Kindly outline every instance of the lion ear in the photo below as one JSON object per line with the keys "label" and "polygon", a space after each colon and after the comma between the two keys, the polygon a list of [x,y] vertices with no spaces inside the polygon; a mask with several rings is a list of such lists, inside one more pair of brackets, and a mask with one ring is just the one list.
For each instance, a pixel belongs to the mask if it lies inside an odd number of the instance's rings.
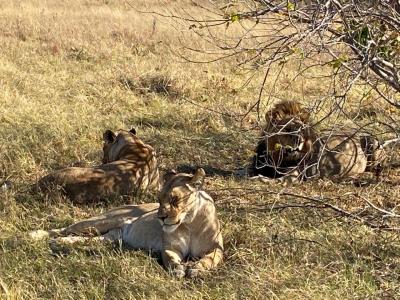
{"label": "lion ear", "polygon": [[103,139],[105,143],[113,143],[115,141],[116,137],[116,136],[114,132],[110,130],[106,130],[103,134]]}
{"label": "lion ear", "polygon": [[307,109],[303,108],[299,113],[299,117],[302,122],[307,123],[310,121],[310,113]]}
{"label": "lion ear", "polygon": [[164,184],[168,181],[174,176],[178,173],[173,169],[167,171],[163,174],[162,179],[163,184]]}
{"label": "lion ear", "polygon": [[204,181],[206,175],[204,169],[200,168],[198,168],[192,178],[190,182],[190,185],[196,188],[196,189],[200,189],[203,185]]}
{"label": "lion ear", "polygon": [[129,132],[135,135],[136,135],[136,129],[134,128],[132,128]]}

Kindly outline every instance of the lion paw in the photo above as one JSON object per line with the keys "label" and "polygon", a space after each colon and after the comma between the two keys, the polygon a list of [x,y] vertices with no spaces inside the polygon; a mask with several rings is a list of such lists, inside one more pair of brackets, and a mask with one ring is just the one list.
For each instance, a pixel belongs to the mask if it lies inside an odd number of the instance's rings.
{"label": "lion paw", "polygon": [[191,278],[197,277],[201,275],[205,272],[205,268],[204,267],[200,261],[198,261],[193,264],[187,267],[186,273],[186,277]]}
{"label": "lion paw", "polygon": [[186,276],[189,278],[194,278],[199,276],[202,272],[203,271],[199,268],[194,267],[192,268],[188,268],[186,272]]}
{"label": "lion paw", "polygon": [[178,278],[183,278],[185,275],[185,269],[183,265],[178,265],[174,267],[169,270],[170,274],[175,277]]}
{"label": "lion paw", "polygon": [[289,175],[277,179],[277,181],[281,183],[284,186],[292,185],[300,183],[300,181],[297,176],[293,176]]}
{"label": "lion paw", "polygon": [[50,237],[48,236],[50,236],[48,231],[42,230],[35,230],[28,233],[29,238],[35,241],[43,240]]}

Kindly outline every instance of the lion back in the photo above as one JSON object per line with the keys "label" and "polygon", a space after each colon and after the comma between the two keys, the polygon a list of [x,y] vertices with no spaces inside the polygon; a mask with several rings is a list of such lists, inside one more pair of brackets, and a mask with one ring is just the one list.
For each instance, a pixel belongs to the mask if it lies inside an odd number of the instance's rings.
{"label": "lion back", "polygon": [[156,152],[151,146],[147,145],[149,148],[148,154],[141,165],[140,171],[142,176],[139,176],[139,186],[143,189],[148,189],[152,190],[159,191],[161,187],[160,182],[160,178],[158,166],[158,162],[156,156]]}
{"label": "lion back", "polygon": [[134,143],[127,143],[124,147],[120,149],[119,160],[125,160],[130,162],[134,164],[134,170],[136,186],[142,190],[146,190],[148,189],[158,191],[160,187],[160,179],[158,165],[158,161],[156,156],[156,152],[151,146],[136,138]]}

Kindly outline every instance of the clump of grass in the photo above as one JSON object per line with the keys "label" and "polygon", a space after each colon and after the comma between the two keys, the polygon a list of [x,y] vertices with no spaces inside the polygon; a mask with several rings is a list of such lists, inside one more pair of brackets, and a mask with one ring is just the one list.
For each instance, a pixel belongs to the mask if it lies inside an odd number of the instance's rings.
{"label": "clump of grass", "polygon": [[67,55],[68,58],[73,60],[82,61],[88,61],[92,59],[92,57],[87,50],[83,48],[71,47],[68,52]]}
{"label": "clump of grass", "polygon": [[169,76],[160,74],[154,75],[148,75],[140,77],[137,79],[130,78],[123,76],[119,77],[118,81],[126,88],[134,92],[141,94],[147,94],[152,93],[172,99],[182,96],[182,91],[177,85],[176,81]]}

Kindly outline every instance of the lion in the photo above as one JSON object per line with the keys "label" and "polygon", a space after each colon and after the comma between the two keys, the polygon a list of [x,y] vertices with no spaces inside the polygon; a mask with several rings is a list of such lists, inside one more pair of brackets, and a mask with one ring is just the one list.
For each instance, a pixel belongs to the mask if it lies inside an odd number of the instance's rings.
{"label": "lion", "polygon": [[[151,203],[136,205],[127,205],[112,209],[106,213],[84,220],[62,229],[46,231],[39,230],[31,232],[29,236],[36,240],[51,237],[54,245],[72,244],[89,239],[95,239],[102,241],[120,242],[130,248],[161,252],[162,261],[166,269],[172,274],[178,277],[193,277],[216,267],[223,260],[223,240],[220,225],[213,200],[202,188],[205,176],[204,169],[198,168],[194,175],[183,173],[170,172],[165,175],[165,183],[159,194],[159,203]],[[186,261],[190,258],[194,258],[194,262]]]}
{"label": "lion", "polygon": [[250,176],[262,176],[270,178],[290,179],[297,178],[301,179],[318,178],[342,178],[347,177],[354,178],[366,171],[379,170],[384,156],[384,149],[377,139],[370,134],[356,130],[341,131],[333,129],[318,133],[311,124],[309,112],[304,109],[300,103],[293,101],[284,101],[279,103],[266,113],[266,126],[263,132],[263,136],[258,143],[249,171]]}
{"label": "lion", "polygon": [[159,178],[159,173],[155,150],[149,145],[144,143],[136,134],[136,129],[131,129],[130,131],[120,130],[116,133],[110,130],[106,130],[103,135],[103,154],[102,165],[88,168],[78,167],[69,167],[54,172],[40,179],[37,185],[40,190],[48,190],[55,186],[59,186],[65,195],[75,203],[84,203],[97,201],[113,194],[127,195],[138,190],[154,190],[158,191],[160,187]]}
{"label": "lion", "polygon": [[292,101],[284,101],[277,104],[265,114],[266,124],[255,151],[256,153],[252,160],[251,165],[248,171],[250,177],[260,175],[271,178],[281,178],[297,168],[300,163],[305,161],[310,156],[313,149],[313,144],[316,138],[316,134],[310,124],[310,114],[302,107],[300,103]]}

